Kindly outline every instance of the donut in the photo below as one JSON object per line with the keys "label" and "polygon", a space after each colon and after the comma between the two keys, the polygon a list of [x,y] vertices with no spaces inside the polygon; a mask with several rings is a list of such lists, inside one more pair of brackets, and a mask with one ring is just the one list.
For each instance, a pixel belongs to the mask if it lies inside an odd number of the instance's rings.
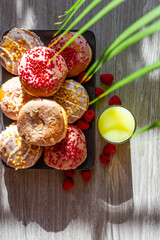
{"label": "donut", "polygon": [[65,110],[67,114],[68,118],[68,121],[70,124],[73,123],[83,116],[83,114],[87,111],[89,104],[89,97],[85,88],[79,83],[73,80],[66,80],[62,85],[58,92],[53,96],[53,100],[60,104]]}
{"label": "donut", "polygon": [[5,129],[5,130],[1,132],[0,137],[0,158],[9,166],[16,169],[22,169],[31,167],[37,162],[41,155],[43,150],[43,148],[39,146],[31,145],[26,144],[20,136],[17,129],[17,125],[14,123],[10,125]]}
{"label": "donut", "polygon": [[20,80],[26,92],[27,92],[31,95],[38,97],[45,97],[52,96],[59,89],[66,77],[68,72],[67,66],[63,57],[60,55],[55,56],[51,62],[50,59],[54,56],[56,52],[53,50],[49,48],[45,47],[36,47],[26,52],[25,52],[20,61],[19,66],[19,72]]}
{"label": "donut", "polygon": [[33,99],[33,97],[25,92],[23,89],[23,88],[19,79],[19,77],[13,77],[4,83],[0,89],[0,106],[3,113],[9,118],[13,120],[17,120],[17,117],[21,108],[25,104],[29,101]]}
{"label": "donut", "polygon": [[5,69],[9,72],[15,75],[18,75],[18,65],[19,61],[24,53],[25,52],[30,49],[35,47],[36,46],[40,45],[40,46],[44,45],[43,43],[38,36],[34,33],[28,30],[24,29],[13,28],[11,31],[9,31],[7,35],[5,35],[0,43],[0,62]]}
{"label": "donut", "polygon": [[56,144],[56,143],[61,141],[66,135],[68,124],[68,119],[65,111],[62,106],[61,106],[57,103],[55,101],[44,99],[35,99],[37,100],[32,100],[25,104],[21,109],[18,116],[17,121],[17,125],[20,136],[23,138],[26,143],[35,145],[44,146],[48,146]]}
{"label": "donut", "polygon": [[74,169],[84,162],[87,156],[86,140],[85,136],[81,130],[76,126],[72,125],[69,125],[66,136],[61,142],[56,144],[57,145],[46,147],[44,149],[44,160],[46,164],[50,167],[61,170],[65,170]]}
{"label": "donut", "polygon": [[[85,38],[81,35],[80,35],[67,47],[61,52],[61,54],[64,58],[66,62],[68,69],[68,73],[67,77],[69,78],[75,76],[79,75],[78,74],[86,69],[90,63],[92,58],[92,51],[88,43]],[[56,43],[52,46],[50,47],[53,49],[57,51],[58,52],[61,48],[61,47],[65,45],[65,44],[69,39],[75,35],[75,32],[68,32]],[[61,35],[52,40],[49,44],[48,47],[60,37]]]}

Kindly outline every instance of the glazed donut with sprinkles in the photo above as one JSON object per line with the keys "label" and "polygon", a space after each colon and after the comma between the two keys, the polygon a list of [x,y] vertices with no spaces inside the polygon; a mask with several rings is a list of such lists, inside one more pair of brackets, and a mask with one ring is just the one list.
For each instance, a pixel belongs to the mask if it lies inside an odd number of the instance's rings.
{"label": "glazed donut with sprinkles", "polygon": [[31,167],[37,162],[41,155],[43,150],[43,148],[38,146],[32,145],[28,145],[20,136],[17,130],[17,126],[16,124],[12,124],[4,130],[0,135],[0,156],[5,163],[9,166],[16,169],[22,169]]}
{"label": "glazed donut with sprinkles", "polygon": [[[5,35],[0,43],[0,62],[8,73],[4,79],[2,79],[3,83],[0,89],[0,107],[5,116],[4,119],[5,125],[10,125],[0,133],[0,156],[3,162],[8,166],[15,169],[25,169],[34,166],[38,160],[42,162],[47,168],[53,168],[59,170],[64,170],[75,169],[83,163],[87,157],[87,143],[86,136],[87,129],[83,130],[78,127],[78,120],[81,121],[89,106],[89,95],[85,87],[86,82],[83,86],[73,77],[78,78],[89,65],[92,58],[92,50],[85,38],[81,35],[74,40],[70,45],[59,54],[58,52],[71,37],[75,35],[75,32],[69,32],[58,40],[59,36],[53,39],[52,34],[45,47],[42,40],[44,40],[43,35],[41,40],[37,33],[24,29],[13,28]],[[6,123],[5,121],[9,122],[9,119],[17,121],[11,124]],[[44,155],[41,154],[44,150]]]}

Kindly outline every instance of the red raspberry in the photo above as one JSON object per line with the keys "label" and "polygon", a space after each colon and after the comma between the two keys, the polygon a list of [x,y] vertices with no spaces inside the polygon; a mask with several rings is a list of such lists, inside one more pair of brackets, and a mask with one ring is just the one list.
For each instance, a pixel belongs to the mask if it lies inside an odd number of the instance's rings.
{"label": "red raspberry", "polygon": [[111,74],[101,74],[100,76],[100,80],[107,85],[111,85],[114,79],[113,75]]}
{"label": "red raspberry", "polygon": [[82,81],[82,80],[86,74],[86,72],[81,72],[83,73],[80,73],[77,79],[77,80],[80,84],[82,82],[82,83],[86,83],[86,82],[90,81],[90,77],[88,76],[83,82]]}
{"label": "red raspberry", "polygon": [[75,173],[73,170],[68,170],[64,172],[64,176],[67,177],[73,177]]}
{"label": "red raspberry", "polygon": [[104,92],[105,91],[100,88],[96,87],[95,92],[95,96],[97,97],[104,93]]}
{"label": "red raspberry", "polygon": [[120,99],[117,95],[115,95],[109,99],[109,105],[121,105],[122,103]]}
{"label": "red raspberry", "polygon": [[107,154],[112,154],[116,152],[116,147],[111,143],[109,143],[104,147],[103,152],[104,154],[109,155]]}
{"label": "red raspberry", "polygon": [[72,178],[66,178],[65,180],[64,178],[63,184],[63,188],[64,190],[68,190],[74,186],[74,182]]}
{"label": "red raspberry", "polygon": [[86,182],[90,181],[91,175],[91,174],[90,170],[83,170],[82,172],[81,170],[81,175],[82,179]]}
{"label": "red raspberry", "polygon": [[100,154],[99,158],[102,163],[106,165],[110,163],[110,156],[109,155],[101,154]]}
{"label": "red raspberry", "polygon": [[85,130],[89,128],[89,123],[82,120],[78,120],[77,122],[77,126],[82,130]]}
{"label": "red raspberry", "polygon": [[94,119],[95,115],[94,111],[91,109],[87,111],[86,111],[84,115],[84,118],[86,122],[90,122]]}

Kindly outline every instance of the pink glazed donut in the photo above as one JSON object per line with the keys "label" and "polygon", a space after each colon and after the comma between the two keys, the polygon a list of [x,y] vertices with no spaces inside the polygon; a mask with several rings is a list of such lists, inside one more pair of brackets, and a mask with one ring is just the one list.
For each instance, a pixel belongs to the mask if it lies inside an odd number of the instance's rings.
{"label": "pink glazed donut", "polygon": [[47,147],[45,147],[44,154],[44,160],[46,164],[50,167],[61,170],[65,170],[74,169],[84,162],[87,156],[86,140],[85,136],[81,130],[76,126],[73,125],[69,125],[65,139],[64,139],[59,143],[53,146]]}
{"label": "pink glazed donut", "polygon": [[[81,35],[80,35],[67,47],[60,53],[64,58],[66,62],[68,69],[68,73],[67,77],[69,78],[75,76],[76,76],[83,71],[88,67],[91,61],[92,57],[92,51],[88,43],[85,38]],[[57,51],[57,52],[62,48],[60,47],[64,46],[67,41],[75,35],[75,32],[67,32],[58,42],[54,44],[51,48]],[[57,40],[60,36],[59,36],[55,38],[50,42],[49,46]]]}
{"label": "pink glazed donut", "polygon": [[19,63],[19,72],[20,80],[26,92],[31,95],[38,97],[46,97],[51,96],[56,92],[57,92],[64,81],[67,75],[68,71],[68,69],[64,59],[60,54],[56,56],[50,62],[50,60],[56,53],[56,51],[46,47],[40,47],[40,46],[32,49],[24,53]]}

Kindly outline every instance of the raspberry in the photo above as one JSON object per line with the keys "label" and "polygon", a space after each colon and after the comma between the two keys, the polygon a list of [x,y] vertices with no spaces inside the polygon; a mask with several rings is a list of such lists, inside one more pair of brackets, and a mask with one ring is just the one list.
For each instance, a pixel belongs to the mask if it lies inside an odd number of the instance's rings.
{"label": "raspberry", "polygon": [[67,177],[73,177],[75,173],[73,170],[68,170],[64,172],[64,176]]}
{"label": "raspberry", "polygon": [[68,190],[74,186],[74,182],[72,178],[66,178],[65,180],[64,178],[63,184],[63,188],[64,190]]}
{"label": "raspberry", "polygon": [[89,128],[89,123],[82,120],[78,120],[77,122],[77,126],[82,130],[85,130]]}
{"label": "raspberry", "polygon": [[122,103],[120,99],[117,95],[115,95],[109,99],[109,105],[121,105]]}
{"label": "raspberry", "polygon": [[90,122],[94,119],[95,115],[94,111],[91,109],[87,111],[86,111],[84,115],[84,118],[86,122]]}
{"label": "raspberry", "polygon": [[111,85],[114,79],[113,75],[111,74],[101,74],[100,76],[100,80],[107,85]]}
{"label": "raspberry", "polygon": [[82,81],[82,80],[86,74],[86,72],[81,72],[83,73],[80,73],[77,79],[77,80],[80,84],[82,82],[82,83],[86,83],[86,82],[90,81],[90,77],[88,76],[83,82]]}
{"label": "raspberry", "polygon": [[107,154],[112,154],[116,152],[116,147],[111,143],[109,143],[104,147],[103,152],[104,154],[109,155]]}
{"label": "raspberry", "polygon": [[95,96],[97,97],[104,93],[104,92],[105,91],[100,88],[96,87],[95,92]]}
{"label": "raspberry", "polygon": [[91,174],[90,170],[83,170],[82,172],[81,170],[81,175],[82,179],[86,182],[90,181],[91,175]]}
{"label": "raspberry", "polygon": [[102,163],[106,165],[110,163],[110,156],[109,155],[101,154],[100,154],[99,158]]}

